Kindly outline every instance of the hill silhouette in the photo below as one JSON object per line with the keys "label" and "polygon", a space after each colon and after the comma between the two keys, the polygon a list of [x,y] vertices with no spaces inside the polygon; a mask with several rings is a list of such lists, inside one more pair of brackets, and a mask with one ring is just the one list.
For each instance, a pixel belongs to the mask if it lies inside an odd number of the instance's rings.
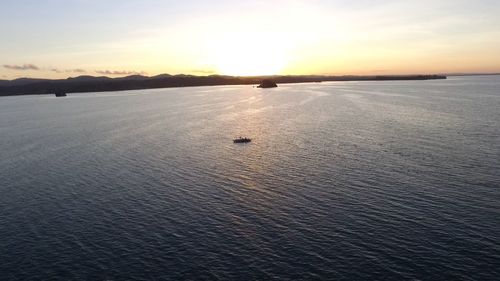
{"label": "hill silhouette", "polygon": [[73,93],[115,91],[178,87],[204,86],[227,85],[259,85],[263,80],[270,79],[278,84],[336,81],[378,81],[401,80],[415,80],[446,79],[446,76],[440,75],[404,75],[382,76],[323,76],[313,75],[291,76],[255,76],[249,77],[217,75],[205,76],[186,75],[182,74],[178,75],[161,74],[156,76],[150,77],[139,75],[135,75],[117,78],[112,78],[104,76],[80,76],[72,78],[51,80],[47,79],[40,79],[22,78],[9,81],[5,80],[0,80],[0,96],[53,94],[57,92]]}

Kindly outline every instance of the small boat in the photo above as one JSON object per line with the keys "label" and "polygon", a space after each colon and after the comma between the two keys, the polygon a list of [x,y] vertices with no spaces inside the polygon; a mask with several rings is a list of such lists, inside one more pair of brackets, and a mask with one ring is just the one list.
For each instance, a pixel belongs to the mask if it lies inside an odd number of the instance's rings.
{"label": "small boat", "polygon": [[65,97],[68,95],[64,92],[63,92],[57,91],[59,92],[55,92],[55,96],[58,97]]}
{"label": "small boat", "polygon": [[251,142],[251,139],[246,137],[242,138],[243,137],[240,137],[233,140],[234,143],[247,143]]}

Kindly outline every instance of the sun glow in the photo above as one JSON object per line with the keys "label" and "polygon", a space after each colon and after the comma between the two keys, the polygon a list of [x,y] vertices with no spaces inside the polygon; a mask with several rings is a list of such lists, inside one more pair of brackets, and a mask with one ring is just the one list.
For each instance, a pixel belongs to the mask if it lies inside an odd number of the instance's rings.
{"label": "sun glow", "polygon": [[286,50],[275,40],[268,40],[268,38],[262,38],[250,36],[249,37],[231,38],[231,42],[227,41],[220,45],[214,47],[215,53],[213,64],[218,73],[226,75],[241,76],[273,75],[280,74],[286,65]]}

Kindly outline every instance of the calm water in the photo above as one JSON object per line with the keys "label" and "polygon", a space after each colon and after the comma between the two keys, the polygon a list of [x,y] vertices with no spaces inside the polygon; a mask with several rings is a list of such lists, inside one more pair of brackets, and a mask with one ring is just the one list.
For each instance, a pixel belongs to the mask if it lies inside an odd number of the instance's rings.
{"label": "calm water", "polygon": [[[0,97],[0,280],[163,280],[167,279],[298,280],[328,279],[343,280],[498,280],[500,273],[500,77],[491,77],[453,77],[446,81],[321,83],[317,84],[283,85],[277,89],[262,90],[244,86],[187,88],[105,93],[73,94],[66,98],[46,96]],[[234,145],[231,138],[241,136],[253,137],[253,143],[246,145]]]}

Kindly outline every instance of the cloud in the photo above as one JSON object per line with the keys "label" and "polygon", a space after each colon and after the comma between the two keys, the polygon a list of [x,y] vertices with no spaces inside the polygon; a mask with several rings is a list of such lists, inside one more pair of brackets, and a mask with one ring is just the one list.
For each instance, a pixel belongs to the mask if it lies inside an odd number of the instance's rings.
{"label": "cloud", "polygon": [[96,70],[95,72],[102,75],[147,75],[147,73],[143,71],[119,71],[101,70]]}
{"label": "cloud", "polygon": [[58,73],[84,73],[87,72],[83,69],[68,69],[62,70],[57,68],[54,68],[50,69],[50,71]]}
{"label": "cloud", "polygon": [[196,69],[191,71],[194,73],[207,74],[215,74],[216,72],[216,71],[208,69]]}
{"label": "cloud", "polygon": [[41,69],[37,66],[33,64],[26,64],[22,65],[3,65],[4,68],[11,70],[39,70]]}

